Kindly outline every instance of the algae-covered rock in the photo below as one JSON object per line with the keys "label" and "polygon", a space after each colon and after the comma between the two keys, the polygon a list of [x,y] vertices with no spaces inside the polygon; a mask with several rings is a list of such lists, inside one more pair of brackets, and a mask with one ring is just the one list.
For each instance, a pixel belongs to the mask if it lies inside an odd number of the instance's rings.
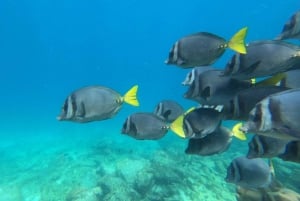
{"label": "algae-covered rock", "polygon": [[117,165],[116,169],[117,167],[116,173],[117,171],[118,176],[122,177],[128,184],[132,184],[136,181],[138,173],[141,172],[148,166],[149,162],[146,160],[141,160],[129,159],[128,158],[118,161]]}
{"label": "algae-covered rock", "polygon": [[137,173],[136,180],[134,182],[133,187],[139,194],[143,195],[148,193],[152,188],[155,183],[153,177],[154,177],[152,172],[145,170],[146,171],[141,171]]}
{"label": "algae-covered rock", "polygon": [[237,189],[237,197],[236,197],[238,201],[300,201],[300,195],[296,192],[286,188],[272,189],[259,189],[255,190],[251,189],[246,189],[239,187]]}
{"label": "algae-covered rock", "polygon": [[75,189],[70,192],[69,193],[67,197],[66,196],[66,201],[98,201],[102,194],[102,189],[99,187],[94,187],[96,188],[88,189]]}
{"label": "algae-covered rock", "polygon": [[119,201],[130,200],[140,200],[140,196],[139,195],[132,187],[132,186],[127,183],[123,178],[119,177],[116,175],[107,175],[103,177],[102,177],[97,185],[101,187],[103,193],[102,194],[99,198],[98,200],[105,201],[109,201],[113,200],[116,201],[121,200]]}

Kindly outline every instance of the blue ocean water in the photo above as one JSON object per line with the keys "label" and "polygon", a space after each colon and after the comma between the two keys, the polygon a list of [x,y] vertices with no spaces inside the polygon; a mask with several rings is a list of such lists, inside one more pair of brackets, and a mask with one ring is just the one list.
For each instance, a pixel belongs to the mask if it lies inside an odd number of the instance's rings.
{"label": "blue ocean water", "polygon": [[[269,0],[239,1],[198,1],[194,0],[186,1],[139,1],[135,0],[115,1],[44,0],[40,1],[2,0],[0,4],[0,65],[1,69],[0,90],[2,94],[0,101],[1,120],[0,133],[0,201],[38,201],[63,200],[70,201],[85,200],[89,201],[98,200],[235,200],[235,186],[225,182],[226,167],[233,158],[245,153],[247,149],[247,143],[235,140],[230,149],[224,154],[211,157],[188,156],[183,153],[187,142],[170,133],[160,141],[138,141],[120,134],[123,122],[129,114],[142,111],[152,111],[157,103],[164,99],[172,99],[178,101],[187,109],[196,104],[183,98],[183,94],[187,89],[181,85],[188,70],[172,66],[166,66],[164,62],[173,43],[181,37],[194,32],[203,31],[214,33],[228,39],[238,30],[245,26],[249,27],[247,42],[263,39],[271,39],[279,34],[284,24],[294,12],[299,9],[299,1],[294,0],[276,1]],[[95,84],[109,87],[123,94],[135,84],[139,85],[138,97],[141,105],[137,108],[125,104],[119,114],[112,119],[85,124],[57,121],[56,117],[59,113],[64,100],[69,93],[81,87]],[[299,165],[277,160],[278,176],[282,183],[300,194],[299,178]],[[227,50],[225,54],[216,62],[215,66],[222,68],[234,52]]]}

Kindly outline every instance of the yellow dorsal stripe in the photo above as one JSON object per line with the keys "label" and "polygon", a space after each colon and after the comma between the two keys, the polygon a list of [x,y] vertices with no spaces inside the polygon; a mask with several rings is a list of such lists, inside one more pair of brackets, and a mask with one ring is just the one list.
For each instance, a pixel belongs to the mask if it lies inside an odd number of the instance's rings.
{"label": "yellow dorsal stripe", "polygon": [[279,82],[285,78],[286,78],[286,74],[284,73],[279,73],[271,77],[264,80],[260,81],[255,84],[257,86],[274,86],[278,84]]}

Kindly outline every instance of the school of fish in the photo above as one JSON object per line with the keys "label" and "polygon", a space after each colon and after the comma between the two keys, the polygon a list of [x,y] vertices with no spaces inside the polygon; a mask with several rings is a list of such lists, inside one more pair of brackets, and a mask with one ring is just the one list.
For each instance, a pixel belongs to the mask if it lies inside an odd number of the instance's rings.
{"label": "school of fish", "polygon": [[[238,31],[228,40],[215,34],[207,32],[201,32],[190,34],[179,39],[172,46],[165,64],[191,70],[181,84],[187,88],[184,98],[194,101],[195,107],[186,110],[174,100],[163,100],[157,104],[151,112],[148,111],[130,114],[121,125],[121,133],[137,140],[158,140],[165,136],[169,131],[188,141],[185,153],[204,156],[222,153],[229,149],[233,136],[244,141],[249,132],[252,137],[248,144],[248,153],[244,156],[237,157],[228,165],[227,174],[225,180],[238,186],[240,192],[245,192],[241,189],[270,189],[277,182],[274,173],[271,158],[276,157],[286,161],[300,163],[300,64],[300,47],[292,42],[300,38],[300,11],[293,14],[283,27],[282,32],[273,39],[253,41],[246,45],[245,40],[248,28],[244,27]],[[120,110],[124,103],[139,107],[137,95],[138,86],[136,84],[123,95],[108,87],[100,86],[89,86],[78,89],[68,95],[56,120],[84,123],[109,119],[115,116]],[[234,54],[222,69],[211,66],[224,54],[227,48],[233,50]],[[233,128],[224,127],[222,121],[233,120],[238,122]],[[263,158],[267,159],[268,163]]]}

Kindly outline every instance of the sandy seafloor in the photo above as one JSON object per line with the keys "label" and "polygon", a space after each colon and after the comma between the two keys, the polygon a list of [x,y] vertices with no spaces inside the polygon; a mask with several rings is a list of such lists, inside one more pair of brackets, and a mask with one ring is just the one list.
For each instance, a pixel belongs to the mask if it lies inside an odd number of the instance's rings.
{"label": "sandy seafloor", "polygon": [[[27,129],[21,126],[18,134],[14,133],[9,134],[10,130],[4,131],[7,135],[0,143],[0,201],[95,201],[99,200],[116,201],[133,201],[137,200],[146,201],[175,201],[179,200],[194,201],[198,200],[211,201],[219,200],[230,201],[235,200],[235,186],[224,181],[226,174],[226,168],[232,159],[247,152],[247,143],[235,140],[227,152],[213,156],[205,157],[185,155],[184,151],[187,141],[178,138],[170,132],[162,139],[158,141],[140,141],[121,135],[119,126],[113,125],[115,121],[107,122],[98,122],[87,125],[62,122],[58,128],[51,126],[46,129],[45,125],[40,125],[35,129]],[[299,165],[276,160],[274,164],[277,177],[285,186],[299,192],[299,182],[300,174]]]}

